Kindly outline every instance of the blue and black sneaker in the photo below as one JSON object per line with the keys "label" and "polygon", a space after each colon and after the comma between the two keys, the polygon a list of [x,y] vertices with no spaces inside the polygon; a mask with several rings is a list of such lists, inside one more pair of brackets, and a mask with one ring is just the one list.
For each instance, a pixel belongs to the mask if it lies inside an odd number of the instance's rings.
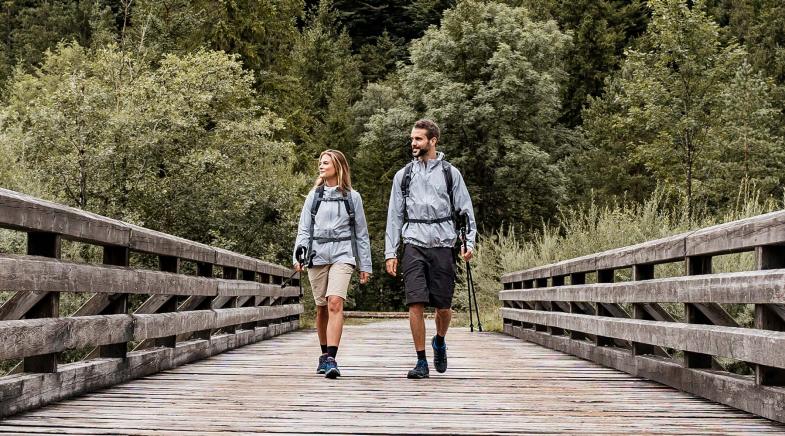
{"label": "blue and black sneaker", "polygon": [[441,347],[436,344],[436,335],[432,339],[432,346],[434,353],[434,365],[437,372],[442,373],[446,372],[447,366],[447,357],[446,352],[447,348],[446,343],[443,343]]}
{"label": "blue and black sneaker", "polygon": [[341,375],[340,371],[337,366],[337,363],[333,357],[327,357],[325,365],[325,378],[335,379]]}
{"label": "blue and black sneaker", "polygon": [[325,353],[321,355],[320,356],[318,361],[317,374],[325,374],[326,370],[326,362],[329,355],[327,353]]}
{"label": "blue and black sneaker", "polygon": [[429,377],[429,371],[428,364],[426,359],[418,359],[416,366],[411,370],[407,373],[407,378],[412,379],[420,379]]}

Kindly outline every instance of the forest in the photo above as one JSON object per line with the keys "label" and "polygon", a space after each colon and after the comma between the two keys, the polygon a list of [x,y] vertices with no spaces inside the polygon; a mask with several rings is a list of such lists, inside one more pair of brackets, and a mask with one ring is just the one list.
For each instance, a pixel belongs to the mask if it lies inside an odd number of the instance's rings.
{"label": "forest", "polygon": [[[679,231],[782,208],[785,161],[785,4],[779,0],[371,0],[364,2],[337,0],[2,0],[0,8],[0,186],[282,264],[289,265],[299,212],[316,176],[319,151],[330,148],[344,151],[351,165],[353,186],[363,195],[374,255],[374,274],[369,285],[353,287],[348,307],[365,310],[403,310],[401,280],[384,275],[384,229],[393,174],[410,160],[409,133],[417,118],[432,117],[443,129],[438,148],[463,173],[480,223],[475,276],[483,308],[494,307],[501,273],[669,235]],[[19,246],[18,234],[0,233],[0,252]]]}

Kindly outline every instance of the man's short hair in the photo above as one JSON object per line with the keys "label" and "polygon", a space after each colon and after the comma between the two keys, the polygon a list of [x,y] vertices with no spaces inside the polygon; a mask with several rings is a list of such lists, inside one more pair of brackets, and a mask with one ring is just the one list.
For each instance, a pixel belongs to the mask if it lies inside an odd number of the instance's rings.
{"label": "man's short hair", "polygon": [[415,123],[414,128],[417,129],[422,129],[426,130],[427,134],[427,139],[431,140],[430,139],[435,137],[438,141],[440,137],[440,130],[437,124],[433,121],[429,119],[420,119]]}

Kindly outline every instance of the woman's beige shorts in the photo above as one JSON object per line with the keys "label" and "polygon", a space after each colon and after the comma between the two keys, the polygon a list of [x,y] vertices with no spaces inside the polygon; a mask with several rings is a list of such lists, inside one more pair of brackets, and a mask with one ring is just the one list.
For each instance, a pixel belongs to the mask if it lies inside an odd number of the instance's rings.
{"label": "woman's beige shorts", "polygon": [[327,305],[327,297],[332,295],[342,297],[345,301],[347,297],[348,288],[352,274],[354,270],[354,266],[350,264],[339,263],[314,266],[308,269],[308,275],[316,305],[321,306]]}

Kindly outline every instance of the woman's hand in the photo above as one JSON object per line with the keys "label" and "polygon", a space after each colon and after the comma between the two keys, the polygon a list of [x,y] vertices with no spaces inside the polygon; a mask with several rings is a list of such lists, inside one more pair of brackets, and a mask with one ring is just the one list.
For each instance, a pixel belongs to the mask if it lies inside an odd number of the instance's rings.
{"label": "woman's hand", "polygon": [[298,272],[302,272],[303,270],[302,265],[298,262],[297,262],[293,264],[293,269]]}
{"label": "woman's hand", "polygon": [[367,272],[360,272],[359,276],[360,280],[360,284],[366,284],[368,281],[371,274]]}

